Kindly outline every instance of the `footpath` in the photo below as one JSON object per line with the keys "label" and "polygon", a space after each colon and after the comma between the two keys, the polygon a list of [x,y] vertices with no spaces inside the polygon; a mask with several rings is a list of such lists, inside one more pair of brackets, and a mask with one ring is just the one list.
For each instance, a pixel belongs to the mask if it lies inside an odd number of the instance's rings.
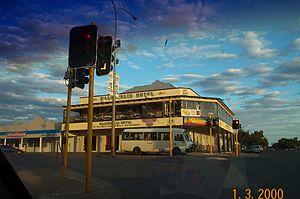
{"label": "footpath", "polygon": [[[107,198],[116,199],[123,198],[121,194],[115,187],[108,183],[100,179],[93,177],[91,179],[91,192],[86,193],[85,183],[86,185],[85,173],[72,169],[68,168],[66,177],[62,177],[61,172],[61,162],[55,165],[53,169],[53,164],[49,164],[41,162],[33,156],[26,156],[25,162],[22,157],[23,154],[7,154],[6,156],[9,161],[25,186],[31,195],[35,199],[46,199],[50,198],[59,199],[72,199]],[[34,161],[36,162],[29,162]]]}

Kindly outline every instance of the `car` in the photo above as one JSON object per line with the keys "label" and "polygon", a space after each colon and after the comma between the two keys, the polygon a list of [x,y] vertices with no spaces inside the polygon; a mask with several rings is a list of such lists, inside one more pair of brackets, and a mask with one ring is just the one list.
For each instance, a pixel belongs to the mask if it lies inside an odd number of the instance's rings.
{"label": "car", "polygon": [[24,151],[22,150],[9,145],[2,145],[4,146],[0,146],[0,150],[5,153],[24,153]]}
{"label": "car", "polygon": [[246,148],[247,149],[242,150],[242,152],[251,153],[259,153],[263,152],[263,147],[260,145],[251,145]]}

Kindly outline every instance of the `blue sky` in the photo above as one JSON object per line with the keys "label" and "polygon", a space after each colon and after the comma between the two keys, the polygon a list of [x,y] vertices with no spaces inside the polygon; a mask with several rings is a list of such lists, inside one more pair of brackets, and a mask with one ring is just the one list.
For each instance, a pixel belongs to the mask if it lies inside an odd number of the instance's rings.
{"label": "blue sky", "polygon": [[[190,87],[202,96],[217,97],[224,99],[225,103],[234,111],[247,131],[263,130],[271,143],[282,137],[300,137],[299,123],[300,113],[300,11],[300,1],[284,0],[242,0],[238,1],[222,0],[201,1],[169,0],[164,1],[158,0],[123,0],[115,2],[117,7],[123,7],[139,18],[134,22],[125,12],[119,11],[117,37],[121,39],[122,46],[118,54],[120,62],[117,70],[120,77],[120,91],[138,85],[145,85],[157,80],[171,83],[179,87]],[[51,119],[60,121],[62,114],[61,106],[65,104],[67,89],[62,78],[67,67],[69,30],[74,26],[86,25],[96,21],[100,35],[114,35],[114,15],[111,1],[95,1],[3,0],[0,7],[0,82],[2,86],[0,96],[0,123],[26,120],[38,115]],[[107,94],[107,77],[96,77],[95,94]],[[87,89],[82,90],[75,88],[72,103],[79,102],[79,96],[87,96]],[[165,46],[166,39],[169,43]]]}

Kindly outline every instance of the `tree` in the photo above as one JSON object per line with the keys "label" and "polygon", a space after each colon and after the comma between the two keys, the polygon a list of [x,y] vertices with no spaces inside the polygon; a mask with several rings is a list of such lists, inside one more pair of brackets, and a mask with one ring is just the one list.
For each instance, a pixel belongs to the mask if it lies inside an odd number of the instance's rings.
{"label": "tree", "polygon": [[268,145],[268,141],[266,137],[264,137],[263,132],[262,130],[258,131],[253,131],[255,132],[250,134],[248,130],[247,132],[242,129],[240,129],[239,132],[239,141],[241,145],[242,148],[245,147],[252,145],[262,145],[265,149]]}
{"label": "tree", "polygon": [[294,149],[299,148],[300,144],[300,142],[299,142],[297,137],[293,138],[289,138],[291,139],[286,138],[282,138],[278,140],[278,142],[273,144],[272,147],[278,149]]}

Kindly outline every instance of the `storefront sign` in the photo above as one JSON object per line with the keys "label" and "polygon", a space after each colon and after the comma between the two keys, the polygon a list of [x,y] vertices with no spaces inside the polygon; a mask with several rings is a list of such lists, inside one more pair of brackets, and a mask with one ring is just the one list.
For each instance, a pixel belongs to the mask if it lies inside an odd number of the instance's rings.
{"label": "storefront sign", "polygon": [[[190,89],[185,89],[179,88],[181,89],[169,89],[157,91],[148,91],[142,92],[128,93],[124,93],[118,94],[117,101],[129,100],[133,100],[144,99],[161,97],[172,96],[178,96],[182,95],[187,96],[198,96],[197,94]],[[100,96],[94,97],[94,103],[107,102],[113,101],[112,100],[112,96],[108,95],[104,96]],[[88,102],[88,97],[81,97],[80,100],[80,104],[87,104]]]}
{"label": "storefront sign", "polygon": [[26,136],[26,133],[24,132],[14,132],[10,133],[7,133],[7,137],[13,138],[24,137]]}
{"label": "storefront sign", "polygon": [[184,117],[184,125],[189,126],[206,126],[206,120],[204,118],[194,117]]}
{"label": "storefront sign", "polygon": [[231,126],[223,121],[219,119],[219,126],[224,129],[232,133],[233,131],[232,126]]}
{"label": "storefront sign", "polygon": [[187,116],[200,117],[201,115],[201,111],[200,110],[190,109],[181,109],[181,115],[183,116]]}

